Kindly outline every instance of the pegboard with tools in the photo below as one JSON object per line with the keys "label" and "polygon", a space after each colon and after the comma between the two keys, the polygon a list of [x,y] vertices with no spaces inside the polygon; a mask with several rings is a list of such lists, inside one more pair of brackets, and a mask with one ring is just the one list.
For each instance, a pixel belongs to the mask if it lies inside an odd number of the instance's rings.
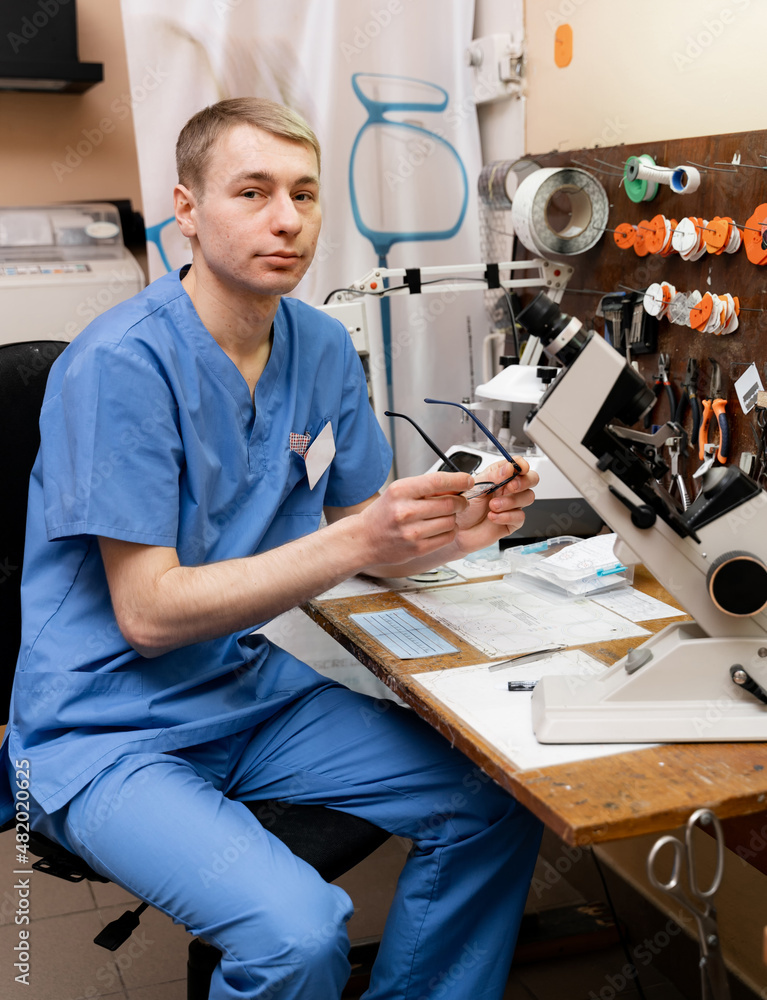
{"label": "pegboard with tools", "polygon": [[[629,356],[659,396],[649,423],[657,425],[676,415],[691,438],[698,408],[690,397],[696,397],[710,421],[708,458],[737,463],[767,487],[765,468],[765,412],[753,403],[767,379],[765,341],[767,337],[767,130],[552,153],[525,159],[525,174],[516,180],[513,164],[494,173],[495,199],[506,194],[516,235],[515,258],[541,256],[568,262],[575,270],[562,299],[562,309],[597,330]],[[698,491],[692,474],[701,466],[698,442],[690,441],[689,458],[682,466],[689,490]],[[728,432],[729,455],[725,455],[723,433]],[[594,195],[594,181],[605,193]],[[676,412],[669,415],[671,394]],[[530,161],[541,169],[530,173]],[[533,182],[536,172],[545,180]]]}

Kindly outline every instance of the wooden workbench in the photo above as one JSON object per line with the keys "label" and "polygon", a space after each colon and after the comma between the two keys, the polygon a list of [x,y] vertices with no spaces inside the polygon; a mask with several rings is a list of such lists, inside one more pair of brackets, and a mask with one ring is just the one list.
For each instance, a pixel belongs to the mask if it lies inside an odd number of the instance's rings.
{"label": "wooden workbench", "polygon": [[[412,708],[525,805],[567,843],[583,845],[667,830],[681,825],[696,808],[709,807],[723,820],[763,812],[767,807],[767,743],[666,744],[590,760],[530,770],[515,770],[493,745],[453,714],[436,698],[412,678],[416,673],[485,662],[490,659],[394,592],[311,602],[302,609]],[[403,606],[459,648],[459,653],[401,661],[350,621],[351,613],[378,611]],[[610,665],[620,659],[637,639],[625,639],[584,646],[587,653]],[[677,604],[642,567],[636,567],[634,586],[668,604]],[[680,618],[641,623],[653,633]]]}

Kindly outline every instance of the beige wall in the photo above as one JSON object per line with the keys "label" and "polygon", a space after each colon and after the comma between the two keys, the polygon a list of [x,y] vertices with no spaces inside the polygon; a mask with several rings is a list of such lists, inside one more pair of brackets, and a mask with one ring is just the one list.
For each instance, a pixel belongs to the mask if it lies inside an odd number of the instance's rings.
{"label": "beige wall", "polygon": [[104,81],[80,95],[0,92],[0,124],[2,128],[2,154],[0,158],[0,205],[33,205],[85,199],[130,199],[135,209],[141,211],[141,198],[131,106],[131,89],[129,84],[119,0],[78,0],[79,59],[84,62],[104,63]]}
{"label": "beige wall", "polygon": [[[541,153],[556,149],[573,149],[765,128],[762,64],[751,56],[767,22],[767,5],[761,0],[642,0],[641,5],[631,0],[525,0],[527,47],[527,153]],[[557,68],[554,61],[554,34],[558,23],[570,23],[573,31],[573,60],[567,68]]]}

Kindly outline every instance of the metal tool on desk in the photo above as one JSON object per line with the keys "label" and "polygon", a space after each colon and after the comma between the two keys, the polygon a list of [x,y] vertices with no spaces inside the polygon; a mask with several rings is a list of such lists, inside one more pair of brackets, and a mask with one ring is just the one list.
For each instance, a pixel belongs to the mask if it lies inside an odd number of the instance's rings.
{"label": "metal tool on desk", "polygon": [[[701,479],[701,491],[684,511],[657,480],[657,464],[632,428],[655,403],[655,394],[642,377],[600,336],[586,330],[578,319],[562,313],[558,305],[541,294],[518,315],[519,323],[541,340],[547,353],[565,366],[529,415],[525,432],[579,489],[618,537],[614,555],[624,564],[642,563],[695,621],[668,625],[598,677],[573,687],[566,677],[546,676],[536,685],[532,700],[533,730],[543,743],[597,743],[765,740],[767,730],[767,497],[756,482],[733,464],[711,467]],[[657,434],[675,437],[675,427],[667,423]]]}
{"label": "metal tool on desk", "polygon": [[[709,397],[703,399],[703,409],[699,435],[699,458],[701,462],[709,462],[704,472],[713,465],[715,461],[723,465],[727,462],[729,455],[730,436],[728,420],[726,412],[727,400],[721,396],[721,370],[719,365],[715,360],[710,358],[711,371]],[[709,425],[713,414],[716,419],[719,433],[718,442],[714,445],[709,445],[708,441]],[[699,469],[695,476],[704,474]]]}
{"label": "metal tool on desk", "polygon": [[[719,820],[710,809],[698,809],[690,818],[686,826],[684,842],[675,836],[667,835],[660,838],[650,852],[647,864],[648,877],[653,887],[666,893],[683,906],[693,915],[697,926],[701,954],[700,965],[703,1000],[730,1000],[730,993],[721,949],[715,909],[712,900],[721,883],[724,865],[724,838]],[[702,825],[713,824],[716,847],[716,868],[708,888],[701,887],[699,865],[695,850],[694,829],[698,823]],[[672,849],[672,865],[670,877],[664,881],[659,874],[660,864],[659,855],[668,844]],[[680,883],[683,863],[687,869],[688,892],[684,891]]]}

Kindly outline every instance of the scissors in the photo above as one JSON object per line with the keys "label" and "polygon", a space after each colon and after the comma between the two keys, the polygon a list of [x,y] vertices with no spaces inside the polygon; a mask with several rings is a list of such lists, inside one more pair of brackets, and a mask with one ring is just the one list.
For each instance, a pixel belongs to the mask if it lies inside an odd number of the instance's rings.
{"label": "scissors", "polygon": [[[700,962],[702,993],[703,1000],[731,1000],[726,970],[722,956],[716,918],[716,911],[711,901],[721,883],[724,865],[724,838],[719,820],[711,810],[703,808],[693,813],[686,826],[684,842],[672,835],[663,836],[654,845],[648,857],[647,868],[649,880],[654,887],[666,893],[686,908],[694,917],[698,931],[701,955]],[[713,824],[716,844],[716,869],[708,889],[700,887],[693,835],[693,831],[697,823],[704,825]],[[666,845],[671,845],[673,857],[671,874],[667,881],[663,881],[658,874],[658,856]],[[686,863],[689,894],[683,890],[680,884],[682,864]]]}

